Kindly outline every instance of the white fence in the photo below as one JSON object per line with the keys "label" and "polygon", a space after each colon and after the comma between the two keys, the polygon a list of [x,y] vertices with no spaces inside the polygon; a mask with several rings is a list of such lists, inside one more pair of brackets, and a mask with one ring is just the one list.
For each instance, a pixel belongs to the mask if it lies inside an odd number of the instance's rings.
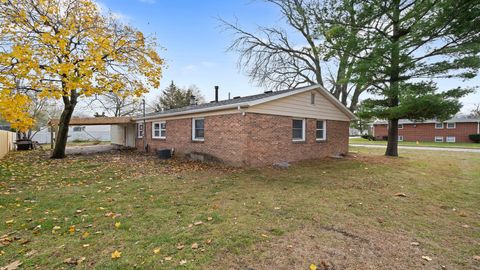
{"label": "white fence", "polygon": [[9,152],[13,150],[14,150],[15,147],[14,142],[16,138],[16,133],[8,131],[0,130],[0,158],[2,158]]}

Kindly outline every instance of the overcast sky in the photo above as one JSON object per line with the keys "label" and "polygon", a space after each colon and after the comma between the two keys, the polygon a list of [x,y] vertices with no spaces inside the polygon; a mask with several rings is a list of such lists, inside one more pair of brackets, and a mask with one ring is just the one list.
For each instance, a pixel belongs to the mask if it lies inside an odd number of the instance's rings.
{"label": "overcast sky", "polygon": [[[147,101],[158,95],[172,80],[179,86],[197,85],[201,90],[207,101],[214,99],[214,85],[220,85],[220,99],[226,99],[229,91],[234,96],[244,96],[265,91],[250,83],[248,78],[237,69],[237,55],[233,53],[227,53],[226,49],[233,38],[231,34],[222,30],[217,19],[220,17],[229,21],[238,20],[239,24],[249,30],[254,30],[258,25],[284,27],[279,11],[273,6],[261,1],[249,0],[107,0],[99,0],[100,4],[115,13],[123,20],[147,34],[155,35],[160,46],[159,53],[168,63],[169,68],[165,69],[160,89],[152,90],[147,96]],[[466,82],[459,80],[444,80],[439,85],[441,90],[458,86],[471,85],[480,85],[480,77]],[[480,103],[480,96],[478,92],[462,99],[465,107],[462,111],[466,112],[476,103]]]}

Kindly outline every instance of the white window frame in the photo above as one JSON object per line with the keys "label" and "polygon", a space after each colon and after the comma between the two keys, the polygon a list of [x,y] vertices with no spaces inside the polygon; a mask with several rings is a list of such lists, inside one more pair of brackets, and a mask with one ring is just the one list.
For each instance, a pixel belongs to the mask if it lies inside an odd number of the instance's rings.
{"label": "white window frame", "polygon": [[[454,136],[446,136],[445,142],[446,141],[448,143],[455,143],[456,141],[456,137]],[[453,140],[449,140],[450,137],[450,139],[453,138]]]}
{"label": "white window frame", "polygon": [[398,135],[397,141],[402,142],[404,141],[404,136],[402,135]]}
{"label": "white window frame", "polygon": [[[444,140],[443,136],[435,136],[434,138],[434,142],[444,142]],[[439,138],[440,138],[440,140],[436,140]]]}
{"label": "white window frame", "polygon": [[[166,139],[166,126],[166,121],[159,121],[157,122],[152,122],[152,138],[159,139]],[[157,129],[155,127],[156,124],[158,124],[158,128],[159,136],[155,136],[155,132]],[[165,135],[163,136],[161,135],[162,133],[163,130],[165,133]],[[164,124],[165,126],[164,130],[163,128],[162,130],[162,124]]]}
{"label": "white window frame", "polygon": [[[292,141],[297,142],[302,142],[306,140],[306,119],[302,118],[292,118],[292,128],[291,126],[292,132]],[[293,138],[293,122],[294,120],[298,120],[302,121],[302,138]]]}
{"label": "white window frame", "polygon": [[[448,128],[446,129],[456,129],[456,123],[454,122],[452,123],[447,123],[446,127]],[[449,124],[453,124],[453,127],[449,127]]]}
{"label": "white window frame", "polygon": [[403,129],[404,128],[404,124],[398,124],[398,129]]}
{"label": "white window frame", "polygon": [[142,123],[137,123],[137,138],[143,138],[144,132],[144,124]]}
{"label": "white window frame", "polygon": [[[444,123],[435,123],[435,129],[444,129]],[[441,127],[437,127],[438,124],[441,124]]]}
{"label": "white window frame", "polygon": [[[204,141],[205,139],[205,118],[192,118],[192,141]],[[196,137],[195,130],[195,121],[197,121],[198,120],[203,120],[204,122],[204,128],[203,126],[204,133],[204,137]]]}
{"label": "white window frame", "polygon": [[[315,123],[315,135],[316,141],[325,141],[327,137],[327,121],[323,119],[317,119]],[[323,123],[323,129],[318,129],[317,127],[317,123],[318,121],[322,121]],[[317,131],[320,131],[318,130],[323,130],[323,138],[318,138],[317,135]]]}

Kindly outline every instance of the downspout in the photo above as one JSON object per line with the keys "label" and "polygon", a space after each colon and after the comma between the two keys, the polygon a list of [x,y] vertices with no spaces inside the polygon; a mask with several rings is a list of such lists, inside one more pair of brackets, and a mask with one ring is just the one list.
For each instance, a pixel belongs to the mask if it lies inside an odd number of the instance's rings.
{"label": "downspout", "polygon": [[143,147],[145,152],[147,152],[148,148],[147,150],[146,138],[147,134],[146,129],[146,120],[145,116],[146,112],[145,103],[145,99],[143,99]]}

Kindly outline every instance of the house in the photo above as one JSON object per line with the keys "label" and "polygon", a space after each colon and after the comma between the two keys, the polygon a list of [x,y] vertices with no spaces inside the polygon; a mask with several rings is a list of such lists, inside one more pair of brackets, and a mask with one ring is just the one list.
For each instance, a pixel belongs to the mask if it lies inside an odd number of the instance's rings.
{"label": "house", "polygon": [[263,166],[277,163],[319,158],[347,153],[348,149],[349,123],[355,117],[349,110],[320,85],[272,92],[268,91],[260,94],[218,101],[218,88],[216,88],[215,100],[207,104],[191,105],[186,107],[147,114],[143,117],[135,117],[137,136],[135,145],[139,150],[145,147],[151,151],[165,148],[174,150],[176,154],[184,155],[203,160],[219,160],[228,164],[240,166]]}
{"label": "house", "polygon": [[[480,118],[460,118],[456,117],[442,122],[434,120],[417,121],[407,120],[403,119],[399,120],[398,135],[398,141],[412,141],[435,142],[472,142],[469,138],[469,134],[480,134]],[[376,121],[373,126],[373,136],[378,140],[386,140],[388,136],[388,121]]]}

